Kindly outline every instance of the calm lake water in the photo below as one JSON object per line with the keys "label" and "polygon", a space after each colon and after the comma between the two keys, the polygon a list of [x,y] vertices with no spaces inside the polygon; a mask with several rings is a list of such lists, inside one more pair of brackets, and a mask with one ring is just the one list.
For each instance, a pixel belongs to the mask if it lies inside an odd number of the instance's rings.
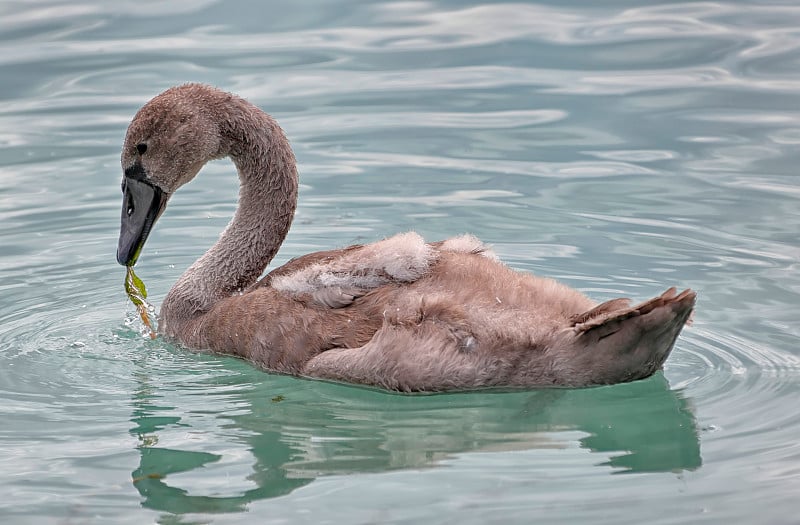
{"label": "calm lake water", "polygon": [[[795,2],[546,1],[537,3],[180,1],[66,2],[17,0],[0,3],[0,494],[0,522],[11,523],[459,523],[798,523],[800,485],[800,245],[800,6]],[[188,81],[209,82],[248,98],[278,118],[295,146],[303,180],[297,218],[276,264],[308,251],[368,241],[413,228],[432,240],[467,231],[484,238],[512,267],[562,279],[601,301],[620,295],[645,299],[674,284],[700,292],[694,325],[685,330],[663,372],[645,381],[605,388],[411,397],[267,374],[235,359],[196,354],[141,336],[123,289],[124,270],[115,262],[120,200],[119,150],[128,121],[142,103],[171,85]],[[235,208],[236,180],[230,163],[220,160],[173,200],[136,267],[157,305],[185,267],[213,243]]]}

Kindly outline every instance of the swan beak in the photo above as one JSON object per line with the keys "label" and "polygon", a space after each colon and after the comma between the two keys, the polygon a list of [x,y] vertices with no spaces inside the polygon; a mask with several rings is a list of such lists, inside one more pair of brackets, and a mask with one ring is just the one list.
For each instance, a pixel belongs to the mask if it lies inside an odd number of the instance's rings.
{"label": "swan beak", "polygon": [[145,180],[124,176],[122,185],[123,197],[120,233],[117,254],[117,260],[119,264],[127,266],[134,266],[152,228],[156,221],[164,210],[169,196],[159,188]]}

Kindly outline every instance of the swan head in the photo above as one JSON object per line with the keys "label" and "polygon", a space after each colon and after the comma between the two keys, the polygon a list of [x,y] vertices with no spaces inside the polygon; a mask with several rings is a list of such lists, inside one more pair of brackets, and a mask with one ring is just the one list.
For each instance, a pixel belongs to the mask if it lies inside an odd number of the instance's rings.
{"label": "swan head", "polygon": [[179,188],[194,178],[205,163],[212,159],[223,156],[219,126],[221,104],[227,94],[209,86],[197,84],[188,84],[169,89],[152,99],[139,110],[128,127],[121,155],[123,200],[117,258],[120,264],[130,266],[135,264],[153,226],[163,212],[170,197]]}

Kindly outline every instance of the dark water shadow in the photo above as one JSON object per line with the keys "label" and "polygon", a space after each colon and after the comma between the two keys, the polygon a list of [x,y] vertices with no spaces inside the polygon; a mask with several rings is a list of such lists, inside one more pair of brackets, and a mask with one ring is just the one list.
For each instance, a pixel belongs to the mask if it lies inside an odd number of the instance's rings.
{"label": "dark water shadow", "polygon": [[[189,416],[196,409],[165,402],[143,372],[138,379],[140,386],[134,397],[131,434],[139,439],[140,466],[132,472],[133,484],[142,496],[142,507],[172,514],[161,521],[179,523],[183,514],[245,511],[249,502],[284,495],[325,475],[362,473],[412,468],[434,468],[449,456],[475,451],[487,452],[568,447],[576,437],[565,437],[565,430],[585,433],[579,440],[580,446],[598,453],[598,468],[608,468],[611,473],[640,472],[677,472],[699,468],[702,463],[697,427],[689,402],[680,392],[671,390],[661,373],[648,380],[623,385],[581,390],[547,390],[507,393],[471,393],[429,396],[400,396],[358,388],[264,374],[232,360],[225,367],[234,374],[196,379],[187,385],[195,403],[199,392],[205,390],[202,406],[213,422],[212,428],[197,428]],[[191,472],[207,476],[203,469],[223,459],[223,455],[209,451],[160,446],[160,435],[175,431],[214,433],[213,440],[248,450],[252,463],[245,480],[250,488],[232,496],[198,495],[178,486],[186,477],[175,479],[176,474]]]}

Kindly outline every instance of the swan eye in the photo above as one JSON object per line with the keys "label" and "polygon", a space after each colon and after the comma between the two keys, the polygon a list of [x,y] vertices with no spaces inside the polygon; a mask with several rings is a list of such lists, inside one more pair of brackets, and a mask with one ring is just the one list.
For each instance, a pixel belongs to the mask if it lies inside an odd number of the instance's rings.
{"label": "swan eye", "polygon": [[143,155],[147,150],[147,144],[145,143],[140,143],[136,145],[136,149],[140,155]]}

